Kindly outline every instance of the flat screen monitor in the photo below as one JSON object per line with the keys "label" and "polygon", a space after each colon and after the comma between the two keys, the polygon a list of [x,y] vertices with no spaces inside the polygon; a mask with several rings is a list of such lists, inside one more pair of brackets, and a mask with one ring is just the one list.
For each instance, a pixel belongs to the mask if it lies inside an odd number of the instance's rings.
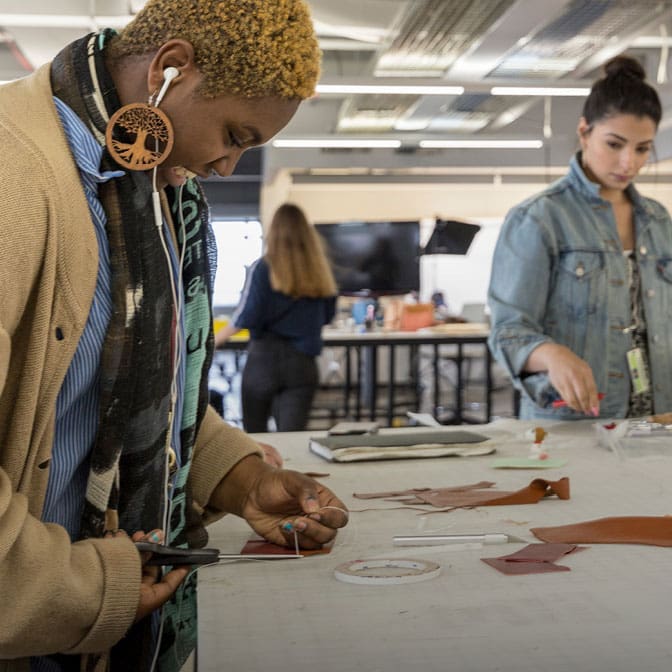
{"label": "flat screen monitor", "polygon": [[320,224],[316,227],[326,244],[327,252],[341,294],[363,295],[403,294],[412,291],[419,291],[420,285],[419,258],[419,221],[351,221],[338,223]]}

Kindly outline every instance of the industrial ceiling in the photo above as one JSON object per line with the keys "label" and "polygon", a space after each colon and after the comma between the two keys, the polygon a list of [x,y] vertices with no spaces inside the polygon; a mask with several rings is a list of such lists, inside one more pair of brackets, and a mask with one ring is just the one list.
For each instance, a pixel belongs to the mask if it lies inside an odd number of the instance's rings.
{"label": "industrial ceiling", "polygon": [[[666,110],[672,111],[672,88],[668,82],[668,50],[672,40],[672,0],[309,0],[324,56],[322,76],[317,96],[305,102],[291,124],[277,137],[277,144],[266,151],[267,171],[288,168],[296,174],[331,179],[354,174],[377,180],[393,174],[409,180],[451,175],[458,179],[465,175],[561,171],[576,147],[575,130],[586,88],[600,73],[600,66],[611,56],[626,52],[638,58],[661,94]],[[0,81],[19,77],[51,58],[62,45],[99,26],[122,26],[142,4],[144,0],[32,0],[26,8],[26,1],[0,0]],[[672,159],[672,113],[664,116],[657,144],[658,159]],[[369,88],[383,85],[407,87],[391,94]],[[509,87],[537,87],[520,96]]]}

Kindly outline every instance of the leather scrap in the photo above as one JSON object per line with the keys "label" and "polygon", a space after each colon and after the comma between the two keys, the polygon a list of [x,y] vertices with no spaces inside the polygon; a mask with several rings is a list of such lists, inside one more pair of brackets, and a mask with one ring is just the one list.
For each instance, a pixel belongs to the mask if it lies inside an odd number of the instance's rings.
{"label": "leather scrap", "polygon": [[[294,552],[294,549],[270,542],[256,536],[249,539],[240,551],[241,555],[253,554],[260,555],[280,555]],[[333,543],[323,545],[320,549],[300,549],[300,554],[304,556],[323,554],[330,553]]]}
{"label": "leather scrap", "polygon": [[353,496],[360,499],[380,498],[409,506],[428,505],[446,510],[479,506],[526,504],[536,503],[546,497],[556,496],[564,500],[570,499],[570,482],[566,476],[556,481],[537,478],[520,490],[512,492],[491,489],[495,484],[487,481],[461,486],[434,489],[420,488],[398,491],[371,493],[354,493]]}
{"label": "leather scrap", "polygon": [[[353,496],[360,499],[367,499],[386,498],[397,497],[417,493],[422,493],[432,491],[432,488],[426,487],[421,488],[416,488],[400,491],[375,492],[371,493],[353,493]],[[496,483],[488,481],[483,481],[473,484],[443,488],[442,491],[447,492],[462,492],[467,490],[492,487]]]}
{"label": "leather scrap", "polygon": [[513,575],[570,571],[569,567],[556,564],[557,560],[566,555],[585,548],[574,545],[561,543],[555,544],[538,544],[534,543],[527,546],[511,554],[492,558],[481,558],[481,560],[504,574]]}
{"label": "leather scrap", "polygon": [[626,517],[610,517],[561,526],[532,528],[530,532],[543,541],[557,543],[622,543],[639,544],[672,547],[672,516],[628,516]]}

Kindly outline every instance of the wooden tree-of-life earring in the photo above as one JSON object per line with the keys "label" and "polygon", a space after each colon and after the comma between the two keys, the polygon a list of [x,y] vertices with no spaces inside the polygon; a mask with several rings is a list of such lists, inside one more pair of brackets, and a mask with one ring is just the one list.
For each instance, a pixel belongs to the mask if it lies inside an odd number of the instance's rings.
{"label": "wooden tree-of-life earring", "polygon": [[152,105],[150,100],[150,104],[134,103],[124,106],[112,115],[107,125],[105,139],[107,148],[114,161],[126,169],[137,171],[148,171],[161,164],[168,156],[173,146],[174,138],[172,126],[169,119],[159,108]]}

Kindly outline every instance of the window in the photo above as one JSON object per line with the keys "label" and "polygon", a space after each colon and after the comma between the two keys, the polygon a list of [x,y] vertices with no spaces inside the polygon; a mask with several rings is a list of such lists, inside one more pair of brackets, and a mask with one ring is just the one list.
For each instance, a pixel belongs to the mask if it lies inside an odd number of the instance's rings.
{"label": "window", "polygon": [[262,255],[262,225],[257,219],[243,221],[239,220],[231,220],[217,219],[212,222],[218,250],[217,271],[215,281],[213,302],[215,309],[224,308],[231,308],[237,306],[245,281],[247,268]]}

